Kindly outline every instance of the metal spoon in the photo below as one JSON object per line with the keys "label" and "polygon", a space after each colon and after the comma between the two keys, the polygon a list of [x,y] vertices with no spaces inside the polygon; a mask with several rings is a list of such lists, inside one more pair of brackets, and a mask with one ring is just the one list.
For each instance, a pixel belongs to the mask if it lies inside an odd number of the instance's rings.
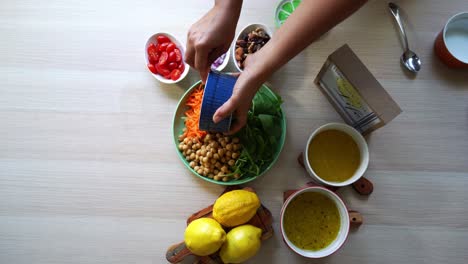
{"label": "metal spoon", "polygon": [[419,71],[421,67],[421,61],[419,57],[412,51],[409,48],[408,42],[405,30],[401,21],[399,13],[399,7],[395,4],[390,2],[388,5],[390,10],[396,21],[399,27],[401,35],[404,41],[404,46],[405,50],[401,57],[401,63],[409,70],[415,73]]}

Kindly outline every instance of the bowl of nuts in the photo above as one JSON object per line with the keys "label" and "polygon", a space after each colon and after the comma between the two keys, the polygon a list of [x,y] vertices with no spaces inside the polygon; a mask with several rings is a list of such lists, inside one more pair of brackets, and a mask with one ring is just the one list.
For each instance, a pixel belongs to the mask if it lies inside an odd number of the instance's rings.
{"label": "bowl of nuts", "polygon": [[260,24],[249,24],[237,35],[236,40],[232,47],[232,58],[235,63],[237,69],[242,72],[244,68],[244,63],[248,55],[254,53],[259,50],[269,41],[272,36],[272,32],[266,25]]}
{"label": "bowl of nuts", "polygon": [[[174,115],[172,131],[174,141],[178,156],[191,173],[204,180],[221,185],[238,185],[252,181],[270,169],[277,160],[284,145],[286,134],[286,119],[279,105],[275,105],[275,100],[282,101],[264,84],[260,90],[264,97],[258,100],[265,106],[265,101],[270,105],[279,106],[267,111],[272,115],[262,114],[261,118],[255,118],[257,126],[252,126],[251,132],[256,134],[255,137],[241,133],[247,126],[239,132],[233,135],[228,135],[221,133],[203,131],[199,129],[199,123],[201,108],[201,103],[204,91],[204,85],[199,81],[189,88],[180,100]],[[262,134],[260,128],[264,125],[268,133]]]}

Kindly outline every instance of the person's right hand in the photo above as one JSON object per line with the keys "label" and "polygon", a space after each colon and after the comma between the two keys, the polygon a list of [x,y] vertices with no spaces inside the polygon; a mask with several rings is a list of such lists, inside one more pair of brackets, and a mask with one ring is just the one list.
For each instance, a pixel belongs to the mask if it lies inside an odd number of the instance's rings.
{"label": "person's right hand", "polygon": [[231,1],[216,1],[215,6],[197,22],[191,26],[187,36],[187,43],[185,57],[186,62],[195,69],[199,71],[203,84],[205,82],[212,63],[220,56],[228,50],[234,37],[236,27],[240,12],[242,1],[236,0]]}

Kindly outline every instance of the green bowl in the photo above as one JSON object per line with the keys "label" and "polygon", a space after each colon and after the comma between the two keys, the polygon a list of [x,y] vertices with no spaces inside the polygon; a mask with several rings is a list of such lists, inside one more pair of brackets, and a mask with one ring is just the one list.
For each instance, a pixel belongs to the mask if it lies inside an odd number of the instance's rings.
{"label": "green bowl", "polygon": [[[179,157],[183,163],[193,174],[202,179],[209,182],[221,185],[237,185],[244,184],[250,182],[254,180],[268,171],[274,164],[277,160],[283,148],[285,142],[286,134],[286,119],[283,111],[281,109],[281,123],[282,133],[273,158],[270,164],[256,176],[248,177],[243,177],[236,180],[234,179],[227,182],[217,181],[201,175],[191,168],[188,161],[184,157],[182,152],[178,148],[179,142],[178,138],[180,134],[182,134],[183,129],[185,126],[183,118],[188,108],[185,104],[187,99],[193,90],[200,85],[201,81],[198,81],[187,90],[178,103],[177,108],[174,115],[172,128],[174,144],[176,150]],[[269,92],[273,93],[264,83],[263,87],[267,89]]]}

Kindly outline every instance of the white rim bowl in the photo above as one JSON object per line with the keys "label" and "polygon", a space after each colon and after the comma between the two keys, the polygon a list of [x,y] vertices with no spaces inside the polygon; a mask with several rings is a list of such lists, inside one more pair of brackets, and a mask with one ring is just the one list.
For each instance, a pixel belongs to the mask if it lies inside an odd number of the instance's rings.
{"label": "white rim bowl", "polygon": [[157,33],[151,36],[147,41],[145,47],[145,65],[146,69],[149,62],[147,51],[148,46],[152,43],[157,44],[157,37],[161,35],[168,37],[176,46],[180,51],[181,52],[182,60],[183,64],[184,62],[184,70],[181,74],[181,75],[178,80],[167,79],[162,76],[158,74],[155,74],[148,70],[153,76],[155,78],[159,81],[166,84],[174,84],[179,82],[184,79],[187,75],[189,71],[190,67],[184,60],[185,52],[184,46],[175,37],[168,33],[166,33],[160,32],[162,33]]}
{"label": "white rim bowl", "polygon": [[235,66],[238,71],[241,72],[243,71],[238,65],[235,55],[236,45],[237,40],[242,39],[240,38],[246,34],[247,34],[259,27],[264,29],[266,33],[270,36],[270,40],[272,39],[273,33],[271,29],[267,26],[263,24],[257,23],[253,23],[255,24],[250,24],[243,28],[239,33],[234,40],[234,42],[231,48],[231,56]]}

